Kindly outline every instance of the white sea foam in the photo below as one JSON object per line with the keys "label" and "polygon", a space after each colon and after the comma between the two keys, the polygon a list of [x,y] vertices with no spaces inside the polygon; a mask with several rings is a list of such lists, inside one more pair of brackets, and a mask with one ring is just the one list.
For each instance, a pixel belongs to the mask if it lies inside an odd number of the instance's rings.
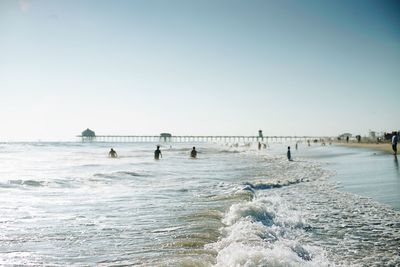
{"label": "white sea foam", "polygon": [[261,197],[248,202],[235,204],[231,206],[222,221],[226,226],[221,229],[222,236],[218,242],[208,245],[218,251],[216,266],[325,266],[331,264],[324,258],[324,253],[321,249],[303,244],[299,241],[298,237],[304,230],[305,223],[300,213],[287,209],[282,198],[275,196],[270,197]]}

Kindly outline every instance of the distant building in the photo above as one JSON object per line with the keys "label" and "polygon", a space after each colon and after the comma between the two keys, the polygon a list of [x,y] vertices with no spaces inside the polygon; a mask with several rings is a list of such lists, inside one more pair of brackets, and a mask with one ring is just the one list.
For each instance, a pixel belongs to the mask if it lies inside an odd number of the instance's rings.
{"label": "distant building", "polygon": [[93,131],[88,128],[86,130],[82,132],[81,136],[82,140],[82,142],[89,141],[89,142],[95,140],[96,136],[94,131]]}
{"label": "distant building", "polygon": [[172,134],[168,133],[161,133],[160,135],[160,139],[164,141],[164,142],[171,141]]}
{"label": "distant building", "polygon": [[82,137],[95,137],[95,132],[91,130],[88,128],[86,130],[82,132]]}
{"label": "distant building", "polygon": [[371,130],[369,130],[369,136],[371,139],[375,139],[376,137],[376,132]]}
{"label": "distant building", "polygon": [[342,139],[343,137],[344,139],[348,137],[351,138],[352,136],[352,134],[350,133],[344,133],[338,136],[338,137]]}

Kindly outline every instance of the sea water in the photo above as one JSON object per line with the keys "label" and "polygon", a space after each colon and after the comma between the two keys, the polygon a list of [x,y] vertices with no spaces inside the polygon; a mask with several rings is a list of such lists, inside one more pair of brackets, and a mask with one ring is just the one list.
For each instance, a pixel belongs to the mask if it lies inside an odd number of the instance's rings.
{"label": "sea water", "polygon": [[[325,155],[336,155],[341,148],[299,147],[304,153],[293,151],[294,161],[287,162],[284,144],[271,145],[265,150],[258,151],[255,145],[197,144],[198,159],[188,157],[193,144],[165,144],[161,147],[163,158],[157,161],[153,159],[154,143],[117,144],[97,143],[1,143],[0,151],[0,265],[93,266],[115,266],[126,265],[149,266],[394,266],[400,265],[400,213],[395,206],[350,190],[346,182],[352,179],[351,171],[341,173],[343,165]],[[116,159],[108,158],[107,154],[112,146],[120,156]],[[368,178],[371,169],[363,171]],[[355,160],[349,157],[350,163]]]}

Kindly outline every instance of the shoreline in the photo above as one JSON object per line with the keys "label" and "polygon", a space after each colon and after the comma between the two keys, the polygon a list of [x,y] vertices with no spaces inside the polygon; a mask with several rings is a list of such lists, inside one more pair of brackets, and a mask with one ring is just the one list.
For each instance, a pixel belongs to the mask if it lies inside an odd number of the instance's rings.
{"label": "shoreline", "polygon": [[348,142],[350,143],[334,143],[332,144],[340,146],[349,147],[362,148],[369,149],[377,151],[385,152],[388,154],[393,154],[394,153],[392,149],[391,143],[354,143]]}

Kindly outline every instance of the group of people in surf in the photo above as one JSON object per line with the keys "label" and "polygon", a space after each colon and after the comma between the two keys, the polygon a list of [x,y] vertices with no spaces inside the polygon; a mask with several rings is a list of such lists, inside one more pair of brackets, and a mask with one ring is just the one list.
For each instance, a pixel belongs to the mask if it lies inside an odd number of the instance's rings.
{"label": "group of people in surf", "polygon": [[[158,144],[157,147],[155,151],[154,152],[154,159],[156,160],[160,160],[158,159],[162,158],[162,153]],[[112,158],[117,158],[118,156],[117,152],[112,148],[111,149],[109,153],[109,157]],[[193,147],[190,153],[190,157],[193,158],[197,158],[197,152],[195,147]]]}
{"label": "group of people in surf", "polygon": [[[160,160],[158,159],[162,158],[162,154],[160,148],[159,144],[158,146],[157,144],[157,148],[154,152],[154,159],[156,160]],[[190,158],[197,158],[197,152],[195,147],[193,147],[190,153]]]}

